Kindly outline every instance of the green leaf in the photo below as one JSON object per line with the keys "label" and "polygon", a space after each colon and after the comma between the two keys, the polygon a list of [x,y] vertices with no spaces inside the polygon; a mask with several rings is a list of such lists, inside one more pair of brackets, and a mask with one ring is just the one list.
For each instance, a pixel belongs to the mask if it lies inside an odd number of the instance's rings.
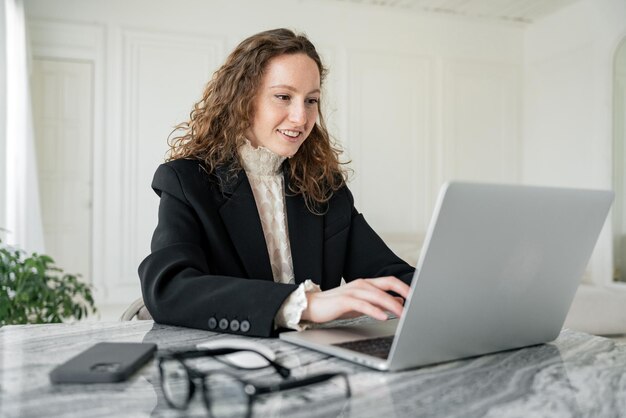
{"label": "green leaf", "polygon": [[92,313],[97,312],[92,293],[92,286],[79,280],[80,275],[68,274],[64,273],[62,269],[54,265],[54,260],[49,255],[33,253],[29,256],[22,250],[3,246],[0,238],[0,325],[31,323],[51,323],[74,319],[81,319]]}

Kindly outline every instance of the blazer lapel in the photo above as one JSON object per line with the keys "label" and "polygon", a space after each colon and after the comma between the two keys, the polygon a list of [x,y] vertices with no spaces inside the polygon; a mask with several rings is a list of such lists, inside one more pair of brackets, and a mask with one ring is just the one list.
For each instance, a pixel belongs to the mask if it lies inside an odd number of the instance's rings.
{"label": "blazer lapel", "polygon": [[[286,206],[290,244],[291,248],[295,279],[296,283],[299,284],[309,279],[318,284],[322,283],[323,249],[323,215],[315,215],[307,209],[304,199],[299,195],[286,195]],[[285,184],[287,184],[287,175],[285,178]]]}
{"label": "blazer lapel", "polygon": [[225,180],[226,176],[218,174],[222,181],[222,191],[227,198],[226,202],[219,209],[220,215],[249,277],[255,279],[263,279],[273,281],[273,277],[269,257],[260,219],[250,184],[244,172],[240,171],[236,178],[229,181]]}

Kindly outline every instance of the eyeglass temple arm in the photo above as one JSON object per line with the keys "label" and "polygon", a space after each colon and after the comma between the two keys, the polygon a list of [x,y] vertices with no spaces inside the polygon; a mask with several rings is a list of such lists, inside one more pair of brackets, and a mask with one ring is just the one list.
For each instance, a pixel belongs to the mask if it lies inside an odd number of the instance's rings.
{"label": "eyeglass temple arm", "polygon": [[346,382],[346,388],[347,396],[351,398],[351,392],[349,382],[345,373],[324,373],[296,380],[291,380],[283,381],[275,385],[257,388],[257,393],[261,394],[293,389],[326,381],[338,376],[342,376]]}

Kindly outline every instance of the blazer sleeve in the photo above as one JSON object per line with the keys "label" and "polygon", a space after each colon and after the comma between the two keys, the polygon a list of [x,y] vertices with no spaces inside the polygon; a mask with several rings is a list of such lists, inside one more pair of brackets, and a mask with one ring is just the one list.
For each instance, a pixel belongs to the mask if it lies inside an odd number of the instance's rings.
{"label": "blazer sleeve", "polygon": [[207,252],[203,250],[210,240],[219,237],[210,237],[205,233],[199,217],[186,197],[177,171],[167,165],[161,165],[154,176],[153,188],[160,197],[158,223],[151,242],[151,253],[138,267],[144,301],[155,322],[213,331],[265,337],[274,335],[274,317],[285,299],[296,289],[297,285],[281,284],[268,280],[259,280],[214,274],[213,260],[207,258]]}
{"label": "blazer sleeve", "polygon": [[354,200],[350,190],[345,188],[350,203],[351,211],[351,220],[348,234],[346,256],[344,263],[343,277],[348,282],[358,278],[370,278],[388,276],[394,276],[410,285],[415,269],[396,255],[370,226],[365,219],[354,206]]}

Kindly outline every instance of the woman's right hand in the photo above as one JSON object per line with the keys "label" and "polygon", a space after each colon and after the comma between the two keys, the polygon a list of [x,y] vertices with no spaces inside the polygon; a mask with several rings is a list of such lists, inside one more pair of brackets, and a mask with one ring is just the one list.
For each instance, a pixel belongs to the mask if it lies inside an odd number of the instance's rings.
{"label": "woman's right hand", "polygon": [[[321,323],[339,319],[343,319],[366,315],[379,320],[386,320],[388,316],[386,311],[400,317],[403,310],[403,300],[407,298],[409,293],[409,286],[394,276],[363,279],[358,279],[336,288],[321,292],[306,293],[308,305],[302,314],[301,320],[317,323]],[[391,296],[387,291],[393,291],[401,297]]]}

